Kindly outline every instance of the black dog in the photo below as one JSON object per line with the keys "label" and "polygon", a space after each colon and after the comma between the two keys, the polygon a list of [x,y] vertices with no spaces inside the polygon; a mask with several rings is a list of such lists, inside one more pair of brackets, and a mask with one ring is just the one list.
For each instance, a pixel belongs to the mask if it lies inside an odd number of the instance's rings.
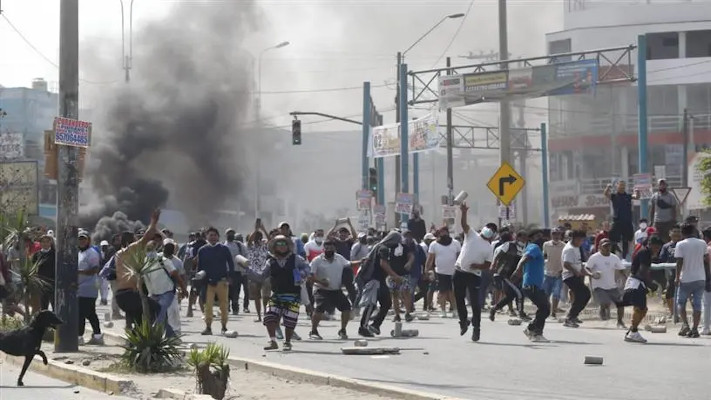
{"label": "black dog", "polygon": [[17,382],[17,386],[24,386],[22,380],[32,360],[36,354],[41,356],[45,365],[47,365],[48,361],[44,352],[40,350],[41,343],[46,329],[51,327],[54,328],[63,323],[56,314],[48,310],[44,310],[36,314],[28,326],[20,329],[5,333],[0,333],[0,350],[12,356],[24,356],[25,360]]}

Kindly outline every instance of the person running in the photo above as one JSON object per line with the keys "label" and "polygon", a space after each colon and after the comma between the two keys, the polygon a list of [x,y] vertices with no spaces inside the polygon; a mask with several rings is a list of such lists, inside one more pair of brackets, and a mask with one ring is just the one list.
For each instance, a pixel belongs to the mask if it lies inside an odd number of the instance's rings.
{"label": "person running", "polygon": [[336,244],[334,240],[329,239],[324,242],[324,253],[315,258],[310,265],[310,280],[314,281],[315,289],[314,293],[315,307],[312,317],[312,327],[309,337],[313,340],[323,340],[318,331],[318,326],[323,317],[325,311],[332,308],[338,309],[341,313],[341,328],[338,332],[339,339],[348,340],[346,328],[350,319],[351,303],[341,290],[344,271],[358,264],[358,262],[350,262],[336,252]]}
{"label": "person running", "polygon": [[410,272],[415,262],[414,247],[414,243],[411,232],[406,229],[401,232],[402,238],[402,242],[392,249],[389,258],[390,267],[401,279],[395,279],[392,277],[386,277],[386,283],[391,293],[394,315],[393,322],[401,322],[400,314],[402,305],[405,309],[405,320],[410,323],[414,318],[411,314],[412,308],[410,282]]}
{"label": "person running", "polygon": [[310,270],[309,266],[302,257],[294,253],[295,244],[292,239],[280,234],[275,237],[269,244],[270,254],[262,271],[257,273],[252,267],[246,269],[250,280],[262,281],[269,277],[272,292],[264,318],[264,323],[270,340],[264,350],[274,350],[278,349],[276,332],[282,319],[285,327],[285,341],[283,345],[283,350],[288,351],[292,350],[291,340],[298,321],[299,311],[301,304],[301,284],[306,278]]}
{"label": "person running", "polygon": [[205,299],[204,316],[206,328],[200,333],[203,335],[212,335],[211,327],[213,316],[213,306],[216,295],[219,303],[221,322],[222,327],[220,331],[224,334],[227,330],[228,314],[228,287],[229,275],[234,269],[234,261],[229,249],[224,245],[218,242],[219,238],[219,232],[215,227],[209,227],[206,232],[206,237],[208,244],[199,249],[197,256],[197,272],[204,271],[206,272],[205,280],[207,284],[205,292]]}
{"label": "person running", "polygon": [[[247,244],[249,265],[255,272],[260,273],[266,264],[268,256],[268,246],[265,238],[269,236],[259,218],[255,224],[255,231],[249,235]],[[257,317],[254,321],[262,323],[262,307],[266,310],[268,301],[271,295],[271,289],[268,277],[259,282],[249,280],[249,297],[254,301]]]}
{"label": "person running", "polygon": [[524,333],[532,342],[549,342],[543,335],[543,331],[546,319],[550,313],[550,307],[546,293],[543,289],[544,277],[544,260],[541,248],[534,242],[529,242],[526,246],[525,250],[512,275],[513,276],[519,276],[523,272],[522,293],[533,302],[537,309],[534,319],[530,322]]}
{"label": "person running", "polygon": [[561,296],[563,283],[562,278],[563,267],[562,264],[562,254],[565,244],[562,240],[563,231],[559,228],[554,228],[551,232],[552,239],[543,244],[543,254],[545,261],[545,274],[543,287],[548,298],[552,298],[551,312],[550,313],[552,318],[557,319],[557,313],[563,311],[558,308]]}
{"label": "person running", "polygon": [[[386,282],[386,276],[396,283],[400,283],[404,278],[395,273],[391,267],[390,260],[392,251],[403,241],[400,232],[391,231],[378,243],[374,246],[365,263],[360,266],[356,279],[359,290],[359,306],[363,308],[358,334],[365,337],[372,337],[380,334],[380,328],[392,305],[391,297]],[[372,323],[368,324],[378,302],[380,306],[379,311]]]}
{"label": "person running", "polygon": [[[168,323],[168,310],[172,305],[175,299],[177,287],[180,291],[181,295],[186,292],[186,288],[178,270],[172,260],[156,252],[157,245],[162,237],[159,233],[154,241],[148,243],[146,248],[147,252],[146,258],[152,262],[147,268],[149,272],[144,276],[144,280],[148,293],[152,299],[160,305],[160,308],[154,324],[163,324],[166,337],[175,337],[180,330],[180,326],[173,326]],[[168,241],[163,248],[168,247],[168,254],[171,255],[174,250],[174,245]],[[173,240],[169,238],[165,240]]]}
{"label": "person running", "polygon": [[586,235],[584,231],[573,231],[570,240],[565,246],[562,253],[563,271],[562,275],[563,281],[572,292],[573,302],[564,323],[565,327],[577,328],[581,322],[578,317],[589,301],[591,296],[590,291],[584,283],[584,279],[588,274],[582,265],[582,257],[580,249]]}
{"label": "person running", "polygon": [[96,312],[96,302],[98,295],[99,284],[97,275],[101,268],[101,257],[99,252],[92,248],[90,238],[88,232],[80,231],[78,235],[78,243],[79,247],[78,260],[78,287],[77,291],[78,303],[78,313],[79,317],[78,322],[79,344],[83,346],[86,319],[90,322],[93,332],[93,334],[88,344],[104,344],[99,321]]}
{"label": "person running", "polygon": [[663,244],[662,239],[655,235],[644,242],[644,247],[633,256],[630,275],[626,280],[623,298],[623,304],[626,306],[633,306],[633,314],[630,328],[625,335],[624,340],[628,342],[645,343],[648,341],[639,334],[639,325],[646,315],[647,311],[647,295],[648,289],[656,290],[656,284],[652,281],[650,272],[652,261],[657,258]]}
{"label": "person running", "polygon": [[487,226],[479,233],[475,232],[468,224],[467,218],[468,206],[463,202],[460,206],[461,216],[461,225],[464,231],[464,237],[462,249],[455,263],[455,270],[453,278],[454,292],[460,327],[460,336],[466,334],[470,323],[465,301],[465,297],[468,292],[472,315],[471,321],[472,329],[472,341],[477,342],[480,338],[481,309],[479,292],[481,283],[481,277],[482,271],[490,268],[493,258],[493,250],[490,242],[496,234]]}
{"label": "person running", "polygon": [[622,254],[622,258],[626,260],[629,249],[629,244],[633,239],[634,234],[632,220],[632,200],[639,199],[639,192],[635,190],[633,195],[626,193],[626,182],[622,180],[617,182],[616,192],[612,194],[612,185],[608,184],[603,193],[605,197],[609,199],[612,204],[613,212],[613,223],[609,235],[610,240],[614,243],[621,244]]}
{"label": "person running", "polygon": [[526,321],[532,320],[523,312],[523,296],[520,285],[521,280],[520,276],[513,275],[528,244],[528,234],[524,231],[520,231],[516,233],[516,240],[506,242],[497,248],[494,254],[494,259],[492,264],[496,270],[496,278],[501,281],[502,289],[504,295],[489,312],[489,319],[494,322],[496,313],[508,304],[515,300],[516,308],[516,312],[521,320]]}
{"label": "person running", "polygon": [[[682,240],[675,246],[676,270],[677,306],[683,326],[678,335],[697,339],[700,335],[698,329],[700,321],[703,295],[705,291],[711,291],[711,274],[709,270],[709,257],[706,243],[702,240],[695,237],[694,226],[686,222],[681,228]],[[687,300],[691,300],[693,315],[693,326],[690,328],[685,307]]]}
{"label": "person running", "polygon": [[448,227],[444,226],[438,230],[437,236],[437,240],[430,245],[428,252],[428,257],[426,263],[426,270],[430,271],[434,269],[437,278],[438,300],[440,307],[442,319],[447,317],[447,302],[453,305],[456,312],[456,304],[453,292],[453,284],[452,280],[455,270],[456,263],[461,251],[461,245],[450,236]]}
{"label": "person running", "polygon": [[600,307],[600,318],[604,321],[609,320],[610,316],[610,305],[615,304],[617,308],[617,327],[623,329],[627,329],[623,321],[624,315],[624,305],[621,291],[617,288],[616,275],[622,271],[626,270],[621,261],[616,255],[611,253],[611,243],[609,239],[603,239],[599,244],[599,251],[589,257],[586,267],[587,272],[592,278],[592,287],[596,300]]}

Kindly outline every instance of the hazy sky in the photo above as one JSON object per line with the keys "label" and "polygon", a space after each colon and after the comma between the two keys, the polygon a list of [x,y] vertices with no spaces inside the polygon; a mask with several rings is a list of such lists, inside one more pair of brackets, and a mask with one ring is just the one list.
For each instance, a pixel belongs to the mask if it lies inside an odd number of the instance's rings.
{"label": "hazy sky", "polygon": [[[271,125],[289,123],[288,112],[297,109],[319,111],[347,116],[360,114],[362,101],[361,90],[339,90],[309,93],[313,90],[360,87],[365,80],[372,81],[374,102],[382,110],[392,106],[395,91],[392,85],[396,52],[406,48],[446,14],[470,11],[466,19],[448,20],[407,54],[409,69],[425,69],[444,65],[444,56],[452,56],[454,65],[472,62],[456,57],[470,52],[488,51],[498,49],[497,0],[322,0],[260,0],[262,15],[255,23],[256,28],[245,45],[246,50],[256,55],[264,48],[286,40],[291,42],[290,46],[265,53],[262,64],[263,116]],[[36,52],[13,31],[6,20],[0,18],[0,41],[3,45],[0,60],[0,84],[4,86],[28,86],[33,78],[42,77],[52,83],[58,80],[58,69],[36,53],[40,52],[54,63],[58,63],[59,0],[3,0],[4,16],[37,48]],[[80,0],[80,35],[81,97],[84,107],[100,98],[105,85],[123,85],[121,56],[121,17],[119,0]],[[536,56],[545,53],[545,33],[562,29],[563,5],[562,0],[509,0],[509,47],[514,56]],[[169,9],[177,3],[186,3],[195,7],[219,7],[232,0],[134,0],[134,32],[148,21],[164,19]],[[325,123],[308,129],[345,129],[341,123]],[[479,120],[495,121],[494,107],[478,116]],[[88,64],[101,59],[102,68],[90,68]],[[386,121],[393,122],[394,112],[386,113]],[[165,23],[178,24],[190,22],[165,20]],[[268,93],[285,91],[305,91],[300,93]],[[134,36],[134,41],[151,39]]]}

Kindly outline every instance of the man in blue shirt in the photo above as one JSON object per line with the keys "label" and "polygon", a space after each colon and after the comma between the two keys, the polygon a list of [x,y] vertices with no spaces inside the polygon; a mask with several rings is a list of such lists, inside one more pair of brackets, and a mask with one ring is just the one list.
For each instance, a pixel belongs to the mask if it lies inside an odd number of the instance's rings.
{"label": "man in blue shirt", "polygon": [[206,230],[207,244],[198,249],[197,256],[197,272],[205,271],[205,281],[206,281],[204,314],[206,327],[201,333],[203,335],[212,335],[211,327],[213,315],[212,312],[215,296],[217,296],[219,303],[222,328],[221,332],[224,334],[227,330],[226,326],[228,319],[228,296],[229,276],[234,270],[234,262],[229,248],[218,242],[219,238],[219,233],[216,228],[211,227]]}
{"label": "man in blue shirt", "polygon": [[537,306],[537,311],[533,320],[524,331],[531,341],[538,342],[547,342],[547,340],[543,335],[543,331],[546,319],[549,315],[550,311],[550,306],[548,302],[548,297],[543,289],[544,275],[544,261],[543,254],[540,247],[534,243],[529,242],[525,249],[524,253],[512,275],[517,276],[523,271],[523,278],[522,291],[523,295],[531,300]]}

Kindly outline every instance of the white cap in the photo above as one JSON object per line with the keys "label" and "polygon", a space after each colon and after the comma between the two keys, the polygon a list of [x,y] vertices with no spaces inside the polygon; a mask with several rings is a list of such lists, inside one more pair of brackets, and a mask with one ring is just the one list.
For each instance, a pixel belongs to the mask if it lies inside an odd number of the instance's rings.
{"label": "white cap", "polygon": [[175,241],[173,239],[169,238],[165,238],[163,241],[163,246],[167,245],[168,244],[175,244]]}
{"label": "white cap", "polygon": [[107,240],[103,240],[100,242],[100,246],[109,246],[109,242]]}
{"label": "white cap", "polygon": [[436,238],[433,233],[428,233],[424,236],[424,240],[435,240]]}

